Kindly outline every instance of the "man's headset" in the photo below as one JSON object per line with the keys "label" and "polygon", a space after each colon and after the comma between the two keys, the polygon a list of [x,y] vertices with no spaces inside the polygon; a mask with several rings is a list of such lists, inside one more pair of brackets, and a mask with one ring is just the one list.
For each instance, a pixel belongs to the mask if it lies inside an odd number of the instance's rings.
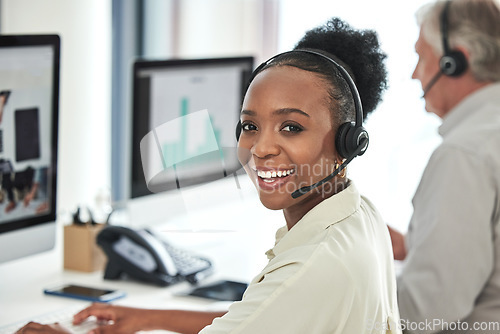
{"label": "man's headset", "polygon": [[[343,170],[355,157],[364,154],[368,146],[369,140],[368,133],[363,126],[363,112],[361,100],[355,84],[353,80],[346,70],[333,59],[319,52],[308,49],[296,49],[296,50],[285,52],[272,57],[257,67],[251,76],[247,88],[261,70],[271,62],[278,57],[288,54],[300,52],[312,54],[319,56],[333,64],[340,73],[348,85],[353,97],[356,116],[355,122],[347,122],[340,125],[337,131],[335,142],[337,152],[346,160],[329,175],[315,184],[301,188],[292,193],[292,198],[297,198],[305,194],[311,190],[322,185],[330,180]],[[236,129],[236,137],[238,141],[242,130],[241,122],[239,122]]]}
{"label": "man's headset", "polygon": [[440,16],[440,24],[443,48],[443,55],[440,59],[439,64],[439,71],[431,80],[424,90],[424,97],[436,82],[443,74],[452,77],[457,77],[463,74],[467,68],[468,64],[465,55],[460,50],[451,50],[449,44],[449,12],[451,4],[451,0],[447,0],[445,4]]}

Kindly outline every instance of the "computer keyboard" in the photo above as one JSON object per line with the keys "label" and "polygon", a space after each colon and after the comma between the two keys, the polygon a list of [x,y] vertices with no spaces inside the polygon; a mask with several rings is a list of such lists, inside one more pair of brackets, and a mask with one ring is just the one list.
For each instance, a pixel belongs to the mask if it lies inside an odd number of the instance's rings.
{"label": "computer keyboard", "polygon": [[36,317],[8,325],[4,327],[0,327],[0,334],[12,334],[24,326],[30,321],[32,321],[44,324],[52,324],[57,322],[62,326],[68,329],[73,333],[78,334],[85,334],[98,326],[96,319],[91,317],[79,325],[73,325],[72,322],[74,314],[83,309],[81,305],[77,307],[68,307],[55,311],[43,314],[37,317]]}

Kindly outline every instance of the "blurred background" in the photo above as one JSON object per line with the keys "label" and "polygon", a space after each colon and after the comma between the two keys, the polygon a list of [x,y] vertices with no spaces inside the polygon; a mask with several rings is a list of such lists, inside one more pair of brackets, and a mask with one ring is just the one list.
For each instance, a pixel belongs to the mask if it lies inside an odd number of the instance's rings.
{"label": "blurred background", "polygon": [[349,176],[354,179],[359,189],[378,207],[387,222],[405,232],[412,212],[411,200],[428,157],[439,141],[437,134],[438,118],[425,112],[420,84],[410,78],[418,58],[413,49],[418,33],[414,12],[427,1],[369,0],[340,1],[336,0],[73,0],[0,0],[0,34],[55,33],[61,36],[61,57],[58,208],[61,213],[72,210],[79,204],[97,205],[105,197],[116,203],[127,200],[130,190],[127,184],[131,119],[131,91],[132,65],[135,59],[205,58],[233,56],[255,56],[255,66],[274,54],[291,49],[307,30],[323,23],[333,16],[338,16],[357,28],[373,29],[378,33],[383,49],[388,55],[389,88],[377,110],[365,122],[370,135],[370,148],[365,155],[353,161],[349,168]]}

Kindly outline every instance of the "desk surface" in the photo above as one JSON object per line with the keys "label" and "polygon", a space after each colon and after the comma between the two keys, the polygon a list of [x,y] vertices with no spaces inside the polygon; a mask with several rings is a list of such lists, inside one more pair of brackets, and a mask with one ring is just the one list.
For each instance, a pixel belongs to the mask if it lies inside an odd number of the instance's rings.
{"label": "desk surface", "polygon": [[[86,273],[64,270],[62,258],[62,226],[59,226],[56,247],[51,251],[0,265],[0,327],[21,321],[26,322],[32,318],[46,313],[77,305],[83,308],[89,304],[87,301],[44,295],[42,289],[64,283],[72,283],[101,288],[107,288],[124,290],[128,296],[114,302],[120,305],[149,308],[171,308],[217,310],[227,308],[228,304],[194,297],[181,296],[177,294],[186,293],[192,288],[188,283],[181,283],[167,288],[123,280],[104,280],[102,272]],[[200,231],[187,233],[183,227],[169,224],[167,229],[159,229],[169,238],[188,249],[195,247],[195,252],[201,252],[213,261],[215,272],[208,280],[226,279],[248,282],[264,267],[267,261],[264,252],[273,246],[275,229],[283,224],[281,213],[263,211],[263,215],[256,218],[254,209],[251,225],[247,222],[241,223],[228,222],[232,228],[219,227],[217,231]]]}
{"label": "desk surface", "polygon": [[[114,302],[115,304],[128,306],[148,308],[171,308],[211,310],[219,310],[227,308],[228,303],[208,300],[180,295],[189,291],[192,287],[187,283],[181,283],[167,288],[121,280],[115,281],[103,280],[101,272],[89,273],[82,273],[64,270],[47,270],[43,271],[37,271],[35,275],[11,275],[7,280],[2,277],[2,287],[0,291],[0,327],[14,323],[26,323],[35,317],[67,308],[78,309],[86,307],[89,302],[68,298],[44,295],[42,289],[60,283],[73,283],[95,287],[118,289],[125,291],[128,296]],[[47,256],[40,256],[41,261]]]}

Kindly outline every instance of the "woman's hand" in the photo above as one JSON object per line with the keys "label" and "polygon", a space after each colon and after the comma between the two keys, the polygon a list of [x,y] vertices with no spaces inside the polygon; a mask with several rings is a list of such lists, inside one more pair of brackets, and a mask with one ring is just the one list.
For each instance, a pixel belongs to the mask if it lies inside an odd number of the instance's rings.
{"label": "woman's hand", "polygon": [[404,235],[398,231],[388,226],[392,244],[394,257],[395,260],[403,260],[405,259],[407,254]]}
{"label": "woman's hand", "polygon": [[112,334],[129,333],[133,333],[137,331],[144,330],[148,321],[149,314],[148,310],[126,307],[100,303],[95,303],[74,315],[73,324],[77,325],[81,323],[90,316],[95,316],[98,322],[102,322],[103,324],[89,333],[101,334],[114,333]]}
{"label": "woman's hand", "polygon": [[60,325],[56,323],[55,324],[45,325],[39,323],[33,322],[31,322],[26,325],[17,331],[16,334],[28,334],[33,333],[56,334],[66,334],[71,333],[70,331]]}

